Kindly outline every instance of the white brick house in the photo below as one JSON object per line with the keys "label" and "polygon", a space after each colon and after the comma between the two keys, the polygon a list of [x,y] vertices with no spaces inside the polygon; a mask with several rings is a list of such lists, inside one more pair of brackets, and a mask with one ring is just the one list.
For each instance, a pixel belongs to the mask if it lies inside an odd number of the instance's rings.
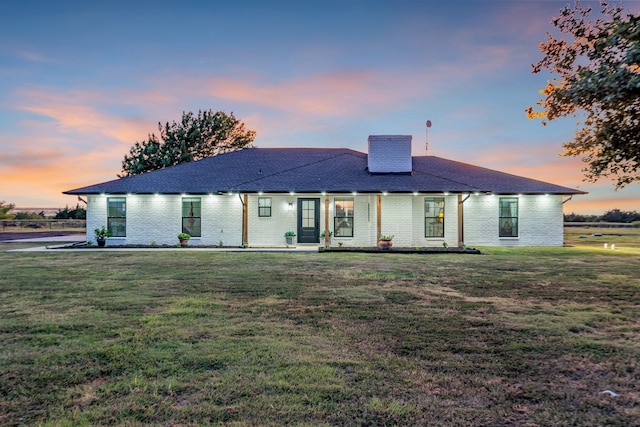
{"label": "white brick house", "polygon": [[346,149],[247,149],[151,172],[64,192],[87,197],[87,241],[94,241],[93,230],[106,225],[112,233],[108,245],[143,244],[177,244],[177,234],[183,231],[193,235],[190,245],[209,245],[271,247],[285,245],[284,232],[296,232],[296,244],[324,245],[330,243],[323,233],[327,229],[332,235],[330,244],[360,247],[375,246],[380,234],[394,235],[394,247],[457,246],[560,246],[563,242],[563,224],[562,205],[564,196],[584,193],[577,190],[431,156],[411,157],[411,137],[399,135],[369,137],[369,154]]}

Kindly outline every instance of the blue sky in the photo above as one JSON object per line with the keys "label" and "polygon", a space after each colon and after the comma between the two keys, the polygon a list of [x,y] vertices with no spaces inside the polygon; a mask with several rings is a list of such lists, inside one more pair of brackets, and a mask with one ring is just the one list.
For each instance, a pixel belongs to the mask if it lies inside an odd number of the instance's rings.
{"label": "blue sky", "polygon": [[0,13],[0,199],[25,207],[63,207],[77,202],[62,191],[116,178],[129,147],[157,130],[157,123],[180,119],[182,111],[208,109],[232,112],[257,133],[256,147],[344,147],[365,151],[368,134],[412,134],[414,154],[423,154],[426,119],[434,122],[429,132],[429,154],[444,157],[588,191],[589,195],[576,197],[565,205],[565,212],[600,213],[613,208],[640,210],[640,189],[637,183],[615,193],[612,182],[583,183],[580,159],[557,156],[575,131],[575,119],[566,119],[546,125],[527,119],[524,110],[540,98],[539,91],[552,76],[531,74],[531,64],[542,58],[537,46],[552,29],[550,21],[567,2],[547,1],[387,1],[295,2],[289,1],[183,2],[124,2],[50,1],[2,2]]}

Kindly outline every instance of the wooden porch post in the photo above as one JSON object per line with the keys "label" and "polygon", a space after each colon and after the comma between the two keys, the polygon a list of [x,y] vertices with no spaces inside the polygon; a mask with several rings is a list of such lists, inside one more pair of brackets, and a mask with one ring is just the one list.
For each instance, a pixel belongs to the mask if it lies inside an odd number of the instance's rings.
{"label": "wooden porch post", "polygon": [[329,246],[329,238],[330,240],[329,233],[329,196],[327,193],[325,196],[325,221],[324,234],[325,232],[324,241],[324,246],[327,247]]}
{"label": "wooden porch post", "polygon": [[376,200],[376,222],[377,220],[376,229],[377,233],[376,240],[380,238],[381,234],[381,218],[382,220],[381,211],[381,195],[377,193]]}
{"label": "wooden porch post", "polygon": [[458,204],[458,247],[460,247],[464,244],[463,225],[463,206],[462,195],[460,194],[457,196]]}
{"label": "wooden porch post", "polygon": [[248,194],[245,193],[243,196],[243,233],[242,240],[243,246],[248,246]]}

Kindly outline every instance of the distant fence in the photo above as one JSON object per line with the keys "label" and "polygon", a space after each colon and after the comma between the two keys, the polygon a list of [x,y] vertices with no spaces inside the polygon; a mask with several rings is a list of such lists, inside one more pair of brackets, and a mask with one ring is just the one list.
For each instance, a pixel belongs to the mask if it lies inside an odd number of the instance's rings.
{"label": "distant fence", "polygon": [[565,222],[563,226],[568,227],[603,228],[640,228],[640,222],[626,223],[602,222]]}
{"label": "distant fence", "polygon": [[69,229],[78,230],[82,230],[86,229],[86,220],[76,219],[38,219],[34,220],[0,220],[0,231],[12,231],[16,232],[25,231],[33,231],[37,230],[41,231],[54,230],[65,230]]}

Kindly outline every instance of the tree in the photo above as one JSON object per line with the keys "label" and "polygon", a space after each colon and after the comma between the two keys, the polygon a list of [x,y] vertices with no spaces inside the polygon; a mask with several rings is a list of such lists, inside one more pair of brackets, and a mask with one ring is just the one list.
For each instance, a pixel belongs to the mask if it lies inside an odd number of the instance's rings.
{"label": "tree", "polygon": [[622,211],[618,209],[614,209],[606,212],[602,217],[602,221],[609,222],[616,222],[629,223],[640,220],[640,215],[635,211],[630,212],[628,211]]}
{"label": "tree", "polygon": [[32,220],[45,219],[45,216],[35,212],[20,211],[15,213],[14,219],[19,220]]}
{"label": "tree", "polygon": [[15,208],[15,204],[4,204],[7,203],[4,200],[0,201],[0,219],[10,219],[14,216],[8,213]]}
{"label": "tree", "polygon": [[54,217],[56,219],[86,219],[86,209],[82,207],[78,203],[74,209],[70,209],[67,205],[64,209],[59,210]]}
{"label": "tree", "polygon": [[557,76],[541,92],[545,97],[536,104],[543,110],[526,109],[529,118],[543,118],[543,123],[567,116],[579,117],[578,129],[573,140],[563,144],[564,156],[580,156],[587,165],[583,170],[586,180],[594,182],[600,178],[609,176],[616,179],[616,189],[640,179],[640,16],[629,13],[623,15],[623,7],[601,3],[600,17],[590,21],[591,8],[577,3],[573,7],[565,6],[558,17],[553,18],[552,23],[562,34],[569,37],[569,41],[547,34],[547,41],[540,44],[540,50],[546,56],[537,63],[532,65],[534,74],[546,69]]}
{"label": "tree", "polygon": [[121,177],[135,175],[150,171],[168,167],[250,147],[255,137],[255,131],[246,130],[244,124],[239,120],[232,113],[228,115],[221,111],[215,112],[209,111],[198,111],[197,116],[190,112],[183,112],[182,119],[179,123],[174,122],[163,125],[158,122],[159,138],[154,134],[149,134],[147,141],[137,142],[131,147],[129,154],[124,157]]}

